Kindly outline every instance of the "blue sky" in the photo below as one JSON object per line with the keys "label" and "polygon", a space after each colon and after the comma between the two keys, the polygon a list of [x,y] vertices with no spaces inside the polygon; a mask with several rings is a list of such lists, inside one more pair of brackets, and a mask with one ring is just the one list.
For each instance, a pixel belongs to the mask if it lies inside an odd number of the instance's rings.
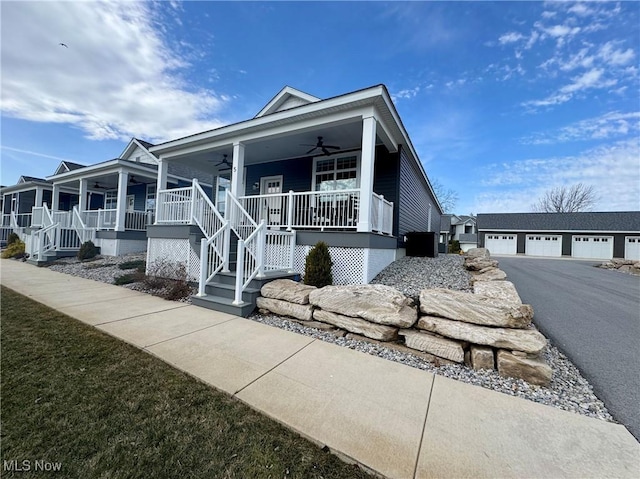
{"label": "blue sky", "polygon": [[156,142],[251,118],[286,84],[323,99],[380,83],[386,84],[429,176],[458,194],[457,213],[530,211],[532,203],[548,188],[580,182],[594,186],[600,198],[594,210],[640,210],[640,92],[639,88],[640,2],[313,2],[4,2],[0,3],[2,87],[1,184],[14,184],[21,174],[44,177],[52,174],[62,158],[87,165],[119,156],[132,136]]}

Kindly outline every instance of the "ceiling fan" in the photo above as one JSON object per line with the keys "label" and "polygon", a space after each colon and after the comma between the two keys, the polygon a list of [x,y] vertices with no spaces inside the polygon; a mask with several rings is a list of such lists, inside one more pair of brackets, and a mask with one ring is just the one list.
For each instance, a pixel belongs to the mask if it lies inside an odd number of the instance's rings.
{"label": "ceiling fan", "polygon": [[108,187],[100,185],[97,181],[96,181],[94,185],[93,184],[93,189],[109,189]]}
{"label": "ceiling fan", "polygon": [[317,136],[318,140],[316,144],[314,145],[306,144],[300,145],[303,146],[314,146],[310,150],[305,153],[309,154],[313,152],[314,150],[319,149],[326,155],[331,155],[332,153],[328,150],[331,149],[336,150],[340,150],[340,146],[330,145],[324,145],[322,136]]}
{"label": "ceiling fan", "polygon": [[135,185],[139,184],[143,184],[144,182],[136,180],[134,175],[131,175],[130,179],[129,177],[129,181],[130,183]]}
{"label": "ceiling fan", "polygon": [[[232,166],[228,159],[227,158],[228,154],[224,154],[222,160],[217,164],[213,166],[217,167],[219,171],[223,171],[230,170]],[[225,165],[225,167],[223,168],[219,168],[219,167],[223,165]]]}

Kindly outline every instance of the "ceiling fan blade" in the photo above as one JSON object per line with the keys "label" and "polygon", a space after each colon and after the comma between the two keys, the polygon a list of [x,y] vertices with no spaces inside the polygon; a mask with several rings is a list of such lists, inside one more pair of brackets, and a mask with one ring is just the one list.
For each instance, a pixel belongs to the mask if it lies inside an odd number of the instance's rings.
{"label": "ceiling fan blade", "polygon": [[315,146],[314,147],[310,149],[310,150],[305,153],[308,154],[309,154],[318,148],[319,147]]}
{"label": "ceiling fan blade", "polygon": [[328,156],[331,155],[331,152],[324,147],[322,147],[322,150],[324,154]]}
{"label": "ceiling fan blade", "polygon": [[338,146],[328,145],[324,145],[324,148],[334,149],[338,150],[341,148]]}

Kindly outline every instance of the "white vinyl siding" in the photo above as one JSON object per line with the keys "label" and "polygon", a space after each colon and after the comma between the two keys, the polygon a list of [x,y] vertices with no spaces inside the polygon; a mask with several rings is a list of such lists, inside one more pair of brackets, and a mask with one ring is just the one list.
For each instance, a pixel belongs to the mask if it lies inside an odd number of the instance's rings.
{"label": "white vinyl siding", "polygon": [[585,236],[573,236],[572,241],[572,256],[577,258],[594,259],[613,259],[613,236]]}
{"label": "white vinyl siding", "polygon": [[630,260],[640,260],[640,236],[626,236],[625,239],[625,249],[624,258]]}
{"label": "white vinyl siding", "polygon": [[558,235],[526,235],[525,254],[531,256],[541,256],[558,257],[562,256],[562,237]]}
{"label": "white vinyl siding", "polygon": [[517,238],[515,234],[487,234],[485,237],[485,247],[489,250],[492,255],[515,255],[517,252]]}

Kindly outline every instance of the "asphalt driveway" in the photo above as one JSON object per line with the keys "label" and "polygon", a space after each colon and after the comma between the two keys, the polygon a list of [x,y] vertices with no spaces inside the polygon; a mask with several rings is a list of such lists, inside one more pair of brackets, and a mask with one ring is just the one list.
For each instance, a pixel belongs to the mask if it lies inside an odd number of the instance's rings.
{"label": "asphalt driveway", "polygon": [[534,321],[539,328],[562,351],[567,355],[594,387],[594,391],[605,403],[612,415],[628,429],[640,441],[640,277],[593,267],[600,262],[518,257],[497,257],[509,280],[514,283],[523,301],[534,306]]}

